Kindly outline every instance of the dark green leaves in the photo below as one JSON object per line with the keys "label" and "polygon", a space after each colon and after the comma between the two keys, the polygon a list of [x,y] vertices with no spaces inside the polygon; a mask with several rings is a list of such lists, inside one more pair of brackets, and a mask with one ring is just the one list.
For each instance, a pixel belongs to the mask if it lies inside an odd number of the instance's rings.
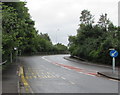
{"label": "dark green leaves", "polygon": [[[120,41],[118,40],[120,37],[119,33],[120,29],[115,26],[114,26],[112,22],[108,19],[107,14],[103,15],[103,13],[100,17],[98,24],[92,24],[93,20],[93,17],[88,10],[83,10],[81,13],[80,20],[80,24],[81,22],[79,29],[77,31],[77,35],[75,36],[70,36],[69,39],[69,50],[72,56],[77,56],[91,61],[103,63],[107,64],[111,64],[111,57],[109,55],[109,50],[110,48],[114,48],[120,52],[119,45],[120,45]],[[118,59],[117,61],[119,61]]]}

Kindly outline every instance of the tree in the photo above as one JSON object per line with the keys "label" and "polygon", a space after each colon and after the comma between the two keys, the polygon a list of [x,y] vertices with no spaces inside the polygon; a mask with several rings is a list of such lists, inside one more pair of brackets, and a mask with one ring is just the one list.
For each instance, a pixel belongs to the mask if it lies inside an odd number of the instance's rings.
{"label": "tree", "polygon": [[3,17],[2,22],[3,32],[2,30],[3,34],[3,58],[5,58],[11,54],[9,53],[13,53],[14,55],[14,47],[17,47],[18,52],[19,50],[23,53],[29,52],[30,53],[36,51],[36,50],[33,44],[34,43],[34,39],[37,34],[37,32],[35,28],[34,27],[34,22],[35,21],[31,20],[30,13],[29,15],[27,7],[25,7],[25,3],[23,2],[4,2],[2,6],[2,11],[3,11],[2,13]]}
{"label": "tree", "polygon": [[9,7],[3,4],[2,7],[3,8],[2,13],[2,36],[3,34],[2,38],[3,36],[2,40],[3,52],[2,51],[3,55],[3,58],[5,58],[5,55],[7,57],[12,53],[14,48],[18,43],[16,39],[16,35],[18,34],[17,29],[18,29],[17,14],[15,11],[16,10],[12,7]]}
{"label": "tree", "polygon": [[104,16],[102,13],[102,16],[101,14],[98,22],[98,25],[102,28],[104,28],[107,32],[108,28],[109,23],[110,25],[110,21],[107,17],[107,15],[106,12]]}
{"label": "tree", "polygon": [[55,51],[58,53],[67,53],[68,51],[67,47],[64,45],[60,43],[57,44],[53,46],[57,49]]}
{"label": "tree", "polygon": [[3,28],[2,35],[3,33],[2,41],[3,39],[2,43],[3,53],[2,51],[3,56],[3,60],[7,60],[9,61],[10,57],[9,59],[10,54],[12,54],[14,59],[15,53],[14,48],[17,47],[18,54],[20,51],[23,54],[34,54],[38,52],[49,52],[54,51],[56,50],[61,51],[61,49],[65,50],[65,46],[61,45],[62,44],[55,46],[53,45],[49,36],[46,32],[45,34],[40,33],[39,35],[39,31],[35,29],[35,22],[32,20],[30,15],[28,11],[28,9],[25,5],[27,4],[24,2],[4,2],[2,5],[2,16],[0,16],[0,17],[4,18],[2,20],[2,30]]}
{"label": "tree", "polygon": [[94,20],[93,15],[91,15],[90,11],[86,10],[83,10],[81,13],[81,17],[80,18],[81,24],[85,24],[85,25],[94,23]]}
{"label": "tree", "polygon": [[47,33],[44,34],[40,33],[41,37],[49,41],[51,41],[50,38]]}
{"label": "tree", "polygon": [[[109,50],[110,48],[114,48],[120,52],[120,40],[119,42],[120,36],[120,28],[115,26],[114,25],[112,22],[111,23],[107,17],[107,14],[104,15],[103,14],[99,20],[100,21],[99,24],[94,25],[87,23],[87,20],[83,19],[81,20],[81,18],[85,17],[86,16],[81,16],[80,21],[81,21],[81,23],[79,28],[77,30],[77,35],[75,36],[69,36],[69,50],[71,55],[74,56],[75,56],[86,59],[87,60],[99,63],[110,64],[111,64],[111,57],[109,55]],[[119,61],[119,57],[118,57],[116,62],[118,63]],[[104,31],[110,31],[108,32],[102,32]],[[82,13],[83,15],[83,11],[84,11],[83,9]]]}

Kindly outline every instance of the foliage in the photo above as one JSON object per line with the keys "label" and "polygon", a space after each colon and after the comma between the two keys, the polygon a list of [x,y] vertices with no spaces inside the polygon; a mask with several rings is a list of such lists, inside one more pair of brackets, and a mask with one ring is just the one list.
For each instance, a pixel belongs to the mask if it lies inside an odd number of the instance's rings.
{"label": "foliage", "polygon": [[81,13],[81,17],[80,18],[81,24],[86,24],[84,25],[89,24],[90,24],[94,23],[94,19],[90,12],[91,11],[85,10],[84,9]]}
{"label": "foliage", "polygon": [[[24,6],[27,4],[24,2],[5,2],[3,3],[2,4],[2,35],[3,33],[2,42],[2,52],[3,60],[10,60],[10,55],[13,54],[13,59],[16,54],[16,53],[21,54],[34,54],[38,52],[51,52],[55,50],[61,52],[62,50],[62,53],[64,49],[66,50],[63,45],[59,44],[61,45],[54,46],[51,41],[48,35],[49,34],[44,34],[40,33],[39,35],[39,31],[36,30],[34,26],[35,26],[35,23],[31,18],[30,14],[28,12],[28,8]],[[16,52],[14,48],[17,48],[17,50]]]}
{"label": "foliage", "polygon": [[55,47],[54,51],[60,53],[67,53],[68,51],[66,50],[68,50],[66,46],[60,43],[56,43],[58,44],[54,45],[54,49]]}
{"label": "foliage", "polygon": [[104,16],[103,13],[100,17],[99,21],[98,22],[99,26],[103,28],[107,29],[109,24],[110,24],[110,21],[107,17],[107,16],[106,12]]}
{"label": "foliage", "polygon": [[[113,24],[107,17],[107,14],[103,15],[100,16],[99,23],[95,25],[94,23],[94,25],[91,23],[86,24],[87,22],[91,22],[90,16],[91,17],[92,17],[89,11],[85,10],[83,10],[81,14],[80,20],[81,22],[79,29],[77,31],[77,35],[75,36],[69,36],[69,50],[72,56],[77,56],[86,59],[90,61],[103,63],[107,64],[111,64],[111,58],[109,54],[109,50],[110,48],[114,48],[120,52],[119,46],[120,48],[120,41],[119,43],[118,38],[120,38],[119,32],[120,32],[119,28],[118,28],[115,26]],[[86,15],[85,14],[86,13],[89,19],[85,20],[84,19]],[[117,57],[117,64],[118,62],[119,61]],[[84,23],[82,22],[85,21]],[[84,15],[83,13],[84,12]],[[84,20],[81,20],[82,19]]]}

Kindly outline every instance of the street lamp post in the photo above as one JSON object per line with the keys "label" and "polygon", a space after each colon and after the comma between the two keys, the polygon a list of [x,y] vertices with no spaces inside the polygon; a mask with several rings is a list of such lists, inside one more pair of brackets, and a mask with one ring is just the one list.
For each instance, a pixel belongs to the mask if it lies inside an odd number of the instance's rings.
{"label": "street lamp post", "polygon": [[13,62],[12,57],[12,51],[10,54],[10,62],[12,63]]}
{"label": "street lamp post", "polygon": [[[13,63],[13,52],[11,52],[10,55],[10,62]],[[15,46],[14,48],[15,52],[17,49]]]}
{"label": "street lamp post", "polygon": [[19,50],[19,56],[21,56],[21,50]]}
{"label": "street lamp post", "polygon": [[15,53],[15,63],[17,60],[17,47],[14,47]]}

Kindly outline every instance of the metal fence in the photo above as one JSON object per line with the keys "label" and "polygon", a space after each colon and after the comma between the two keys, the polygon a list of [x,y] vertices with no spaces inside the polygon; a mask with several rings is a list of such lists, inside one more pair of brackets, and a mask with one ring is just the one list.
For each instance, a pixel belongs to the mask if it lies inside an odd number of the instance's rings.
{"label": "metal fence", "polygon": [[1,63],[0,64],[1,65],[5,64],[6,62],[7,64],[7,60]]}

